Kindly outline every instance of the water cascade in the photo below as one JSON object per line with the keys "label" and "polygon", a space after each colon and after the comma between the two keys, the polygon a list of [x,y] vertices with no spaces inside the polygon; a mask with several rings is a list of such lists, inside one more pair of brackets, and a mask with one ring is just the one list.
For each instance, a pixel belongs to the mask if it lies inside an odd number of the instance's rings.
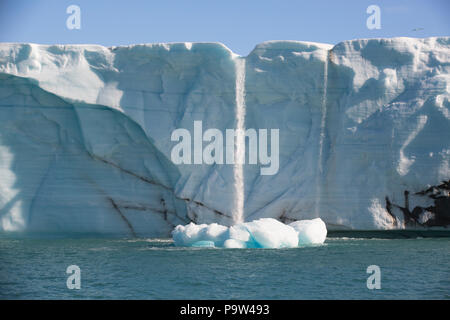
{"label": "water cascade", "polygon": [[244,170],[243,166],[245,162],[245,116],[246,112],[245,99],[245,68],[246,66],[245,59],[239,57],[235,59],[236,81],[235,85],[236,109],[236,135],[235,158],[233,170],[234,182],[234,203],[232,216],[233,218],[233,223],[236,224],[244,222]]}
{"label": "water cascade", "polygon": [[321,181],[323,174],[323,147],[325,136],[325,132],[326,116],[327,112],[326,108],[327,100],[327,91],[328,73],[328,69],[329,53],[328,51],[324,64],[323,88],[323,92],[321,104],[321,121],[320,126],[319,147],[319,151],[317,167],[316,186],[315,216],[319,217],[320,212],[319,211],[320,202],[321,198]]}

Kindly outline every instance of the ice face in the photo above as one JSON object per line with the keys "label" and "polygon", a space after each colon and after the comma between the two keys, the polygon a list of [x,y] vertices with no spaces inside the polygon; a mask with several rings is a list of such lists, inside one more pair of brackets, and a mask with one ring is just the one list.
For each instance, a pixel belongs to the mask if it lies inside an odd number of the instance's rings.
{"label": "ice face", "polygon": [[[0,231],[109,233],[142,236],[169,236],[174,226],[187,223],[231,225],[235,201],[233,165],[174,165],[170,159],[173,143],[170,138],[174,129],[185,128],[192,133],[194,121],[202,121],[204,128],[233,129],[236,123],[236,56],[222,44],[212,43],[138,45],[108,48],[91,45],[70,45],[59,46],[2,43],[0,47]],[[438,187],[450,178],[450,37],[420,39],[398,38],[347,41],[334,45],[289,41],[266,42],[258,45],[245,59],[245,115],[244,128],[279,129],[279,171],[274,176],[261,176],[261,165],[242,165],[244,221],[272,218],[290,222],[320,217],[329,228],[374,229],[404,228],[413,225],[443,225],[447,224],[448,187]],[[239,237],[227,242],[228,247],[247,243],[245,230],[234,228]],[[445,197],[437,203],[432,197]]]}
{"label": "ice face", "polygon": [[216,224],[206,225],[196,225],[192,223],[185,226],[179,225],[173,230],[172,235],[176,246],[195,247],[213,247],[236,248],[291,248],[308,245],[317,244],[323,244],[326,238],[327,231],[324,223],[320,218],[298,221],[289,225],[284,224],[272,218],[262,218],[251,222],[243,223],[229,227],[220,226]]}

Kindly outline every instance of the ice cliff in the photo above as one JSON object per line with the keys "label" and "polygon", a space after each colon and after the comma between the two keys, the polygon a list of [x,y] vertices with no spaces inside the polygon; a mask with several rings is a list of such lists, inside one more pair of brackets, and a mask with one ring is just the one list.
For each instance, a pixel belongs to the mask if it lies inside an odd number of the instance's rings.
{"label": "ice cliff", "polygon": [[[178,128],[193,129],[194,120],[201,120],[204,127],[223,130],[236,127],[235,66],[236,55],[223,45],[216,43],[182,43],[137,45],[109,48],[93,45],[49,45],[0,43],[0,231],[59,233],[79,232],[144,236],[169,236],[174,226],[191,222],[230,225],[233,207],[233,165],[176,165],[171,162],[171,133]],[[450,37],[421,39],[401,38],[345,41],[334,46],[324,44],[290,41],[275,41],[259,44],[245,59],[245,128],[279,129],[279,172],[271,176],[260,175],[259,165],[244,165],[244,219],[248,221],[264,218],[275,218],[286,223],[321,217],[330,229],[379,229],[432,227],[450,225]]]}

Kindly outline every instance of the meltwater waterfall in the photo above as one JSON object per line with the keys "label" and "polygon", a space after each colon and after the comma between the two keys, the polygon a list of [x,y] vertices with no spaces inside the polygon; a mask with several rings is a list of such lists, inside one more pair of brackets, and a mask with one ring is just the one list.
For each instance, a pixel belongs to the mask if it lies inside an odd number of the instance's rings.
{"label": "meltwater waterfall", "polygon": [[234,203],[232,216],[234,225],[235,224],[244,222],[244,177],[243,166],[245,162],[245,116],[246,112],[245,99],[245,59],[239,57],[235,59],[235,70],[236,74],[235,91],[236,102],[235,106],[236,110],[236,140],[234,165],[233,169],[234,183]]}
{"label": "meltwater waterfall", "polygon": [[319,211],[320,202],[321,198],[321,181],[323,174],[323,146],[325,135],[326,114],[327,114],[326,106],[327,102],[328,63],[329,57],[330,52],[328,52],[324,64],[323,89],[323,93],[321,103],[321,121],[320,125],[319,148],[318,162],[317,165],[316,186],[315,216],[319,217],[320,212]]}

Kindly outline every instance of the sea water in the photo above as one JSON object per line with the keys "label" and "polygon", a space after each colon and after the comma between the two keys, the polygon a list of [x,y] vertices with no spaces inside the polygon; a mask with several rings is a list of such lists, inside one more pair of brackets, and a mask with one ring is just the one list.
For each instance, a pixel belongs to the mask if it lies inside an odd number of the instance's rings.
{"label": "sea water", "polygon": [[[86,238],[64,239],[14,239],[2,238],[0,242],[0,299],[238,299],[450,299],[450,238],[398,239],[362,239],[328,238],[323,245],[286,249],[231,249],[175,247],[171,239],[92,239]],[[80,268],[81,289],[68,289],[66,268],[73,264]],[[381,289],[368,289],[367,280],[372,274],[366,272],[369,265],[378,265],[381,273],[380,283]]]}

